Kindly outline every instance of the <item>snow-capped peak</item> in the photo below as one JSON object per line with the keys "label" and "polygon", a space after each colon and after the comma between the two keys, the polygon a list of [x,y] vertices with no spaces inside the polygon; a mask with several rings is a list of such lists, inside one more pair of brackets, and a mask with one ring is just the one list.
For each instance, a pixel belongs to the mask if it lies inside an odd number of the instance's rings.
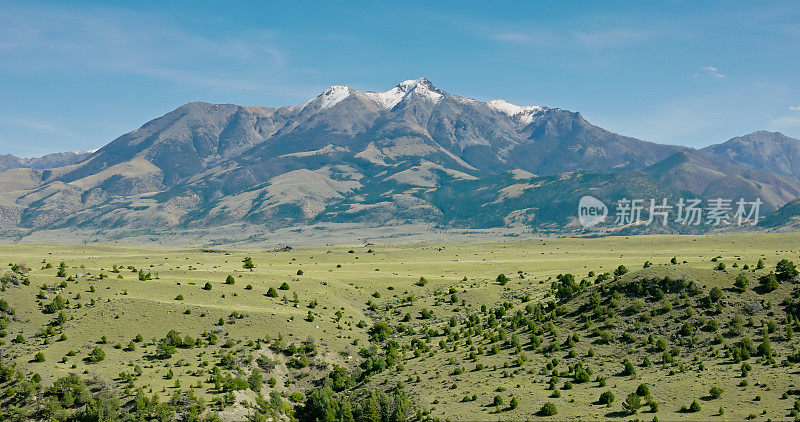
{"label": "snow-capped peak", "polygon": [[344,85],[335,85],[330,87],[318,96],[318,98],[321,99],[320,109],[327,109],[332,107],[345,99],[349,96],[351,92],[351,87]]}
{"label": "snow-capped peak", "polygon": [[412,80],[407,80],[400,83],[396,86],[408,92],[414,89],[418,86],[421,86],[427,89],[436,89],[430,81],[423,77]]}
{"label": "snow-capped peak", "polygon": [[518,118],[522,123],[527,124],[531,123],[533,119],[533,116],[543,110],[544,108],[540,106],[519,106],[502,99],[498,99],[487,102],[487,106],[495,110],[506,114],[512,117]]}
{"label": "snow-capped peak", "polygon": [[402,82],[395,87],[388,91],[382,92],[365,92],[364,94],[384,108],[391,109],[407,96],[413,92],[418,94],[436,103],[442,99],[443,95],[430,81],[423,77],[412,80],[407,80]]}
{"label": "snow-capped peak", "polygon": [[397,87],[401,90],[408,93],[415,92],[423,96],[436,103],[444,96],[442,94],[428,79],[421,77],[414,80],[407,80],[400,83]]}

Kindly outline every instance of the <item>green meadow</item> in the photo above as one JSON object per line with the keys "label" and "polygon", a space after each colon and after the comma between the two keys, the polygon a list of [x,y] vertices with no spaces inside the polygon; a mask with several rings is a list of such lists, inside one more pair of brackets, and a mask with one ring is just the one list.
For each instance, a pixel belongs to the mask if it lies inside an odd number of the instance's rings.
{"label": "green meadow", "polygon": [[[368,420],[368,406],[378,392],[395,397],[391,404],[380,402],[383,418],[485,420],[636,418],[644,420],[783,420],[796,418],[800,390],[794,332],[799,328],[798,277],[778,264],[782,259],[800,263],[800,234],[746,234],[709,236],[647,236],[468,243],[379,244],[262,249],[176,249],[119,245],[0,245],[3,302],[2,360],[7,376],[2,377],[0,404],[7,420],[45,415],[66,419],[89,412],[93,402],[66,402],[49,387],[62,377],[77,373],[95,397],[102,393],[115,398],[119,418],[258,420],[267,417],[314,419],[320,402],[329,402],[331,415],[347,420],[344,401],[351,401],[355,420]],[[155,396],[172,406],[171,411],[143,404],[141,398]],[[191,414],[186,400],[172,400],[190,392],[198,406]],[[20,383],[29,380],[33,392],[22,398]],[[609,404],[598,401],[604,391],[615,397]],[[734,285],[741,275],[749,282],[743,289]],[[771,271],[778,275],[775,286],[768,286]]]}

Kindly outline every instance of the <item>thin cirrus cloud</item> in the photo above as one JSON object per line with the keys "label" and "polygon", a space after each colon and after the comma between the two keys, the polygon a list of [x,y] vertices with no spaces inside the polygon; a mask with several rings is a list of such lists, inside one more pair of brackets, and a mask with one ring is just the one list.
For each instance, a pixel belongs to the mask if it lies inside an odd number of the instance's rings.
{"label": "thin cirrus cloud", "polygon": [[182,30],[171,23],[146,15],[124,9],[96,9],[78,14],[67,9],[24,7],[0,11],[0,21],[5,22],[0,28],[0,69],[4,72],[49,72],[56,71],[101,72],[142,76],[221,90],[263,91],[269,88],[258,81],[243,76],[261,71],[267,75],[285,65],[286,57],[283,51],[276,47],[275,34],[268,31],[239,32],[230,36],[210,38]]}
{"label": "thin cirrus cloud", "polygon": [[591,49],[605,49],[625,46],[649,39],[655,35],[654,31],[629,28],[604,28],[590,31],[575,31],[567,32],[544,30],[523,31],[483,30],[490,40],[507,43],[526,44],[541,46],[549,46],[555,48],[561,46],[573,46]]}
{"label": "thin cirrus cloud", "polygon": [[72,138],[78,139],[82,137],[70,130],[53,123],[54,122],[25,118],[16,117],[14,118],[2,118],[0,121],[5,125],[13,125],[28,129],[61,137]]}
{"label": "thin cirrus cloud", "polygon": [[789,110],[794,111],[800,111],[800,105],[796,106],[791,106],[790,105]]}
{"label": "thin cirrus cloud", "polygon": [[703,73],[699,74],[695,74],[695,77],[698,77],[702,75],[710,76],[716,78],[725,78],[728,76],[719,72],[718,68],[717,68],[713,66],[705,66],[698,69]]}

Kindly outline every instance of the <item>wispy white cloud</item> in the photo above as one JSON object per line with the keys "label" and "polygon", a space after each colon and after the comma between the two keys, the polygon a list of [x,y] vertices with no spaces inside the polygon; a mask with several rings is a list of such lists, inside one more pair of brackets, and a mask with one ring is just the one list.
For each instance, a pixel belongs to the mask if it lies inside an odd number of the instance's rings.
{"label": "wispy white cloud", "polygon": [[718,78],[725,78],[728,76],[719,72],[718,68],[711,66],[705,66],[698,69],[703,73],[697,73],[693,76],[696,78],[704,75],[713,77]]}
{"label": "wispy white cloud", "polygon": [[553,48],[564,48],[562,47],[593,49],[605,49],[621,47],[645,40],[654,35],[654,31],[630,28],[619,28],[613,27],[582,31],[557,31],[544,29],[502,30],[483,28],[479,30],[485,37],[493,41],[516,44],[542,46]]}
{"label": "wispy white cloud", "polygon": [[790,105],[789,110],[794,111],[800,111],[800,105],[796,106],[791,106]]}
{"label": "wispy white cloud", "polygon": [[83,136],[51,120],[26,117],[0,117],[0,124],[7,128],[14,126],[28,131],[50,136],[55,136],[60,138],[83,139]]}

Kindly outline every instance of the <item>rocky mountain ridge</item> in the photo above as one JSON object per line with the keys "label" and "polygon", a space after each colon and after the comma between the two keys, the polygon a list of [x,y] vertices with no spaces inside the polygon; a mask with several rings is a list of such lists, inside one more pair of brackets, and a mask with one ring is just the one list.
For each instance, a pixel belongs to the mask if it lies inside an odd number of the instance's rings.
{"label": "rocky mountain ridge", "polygon": [[239,224],[258,226],[267,232],[280,228],[332,223],[356,223],[370,226],[411,224],[472,228],[518,226],[555,233],[574,234],[577,198],[590,193],[612,202],[621,197],[739,196],[762,199],[767,215],[800,195],[800,184],[795,166],[800,141],[778,134],[759,132],[700,150],[643,141],[609,132],[586,121],[580,113],[543,106],[518,106],[503,100],[483,102],[447,93],[424,78],[402,82],[386,92],[361,92],[346,86],[332,86],[304,104],[286,107],[247,107],[229,104],[188,103],[114,140],[81,161],[47,169],[17,168],[0,172],[0,225],[8,232],[22,233],[53,229],[120,230],[161,230],[167,232]]}

